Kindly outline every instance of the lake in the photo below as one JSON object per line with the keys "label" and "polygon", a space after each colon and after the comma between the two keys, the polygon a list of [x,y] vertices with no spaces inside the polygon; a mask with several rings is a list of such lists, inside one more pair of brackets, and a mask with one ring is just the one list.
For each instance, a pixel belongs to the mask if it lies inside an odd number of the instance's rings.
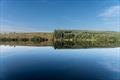
{"label": "lake", "polygon": [[70,49],[56,49],[50,46],[9,46],[1,45],[0,48],[0,80],[120,80],[120,47],[110,48],[90,48]]}

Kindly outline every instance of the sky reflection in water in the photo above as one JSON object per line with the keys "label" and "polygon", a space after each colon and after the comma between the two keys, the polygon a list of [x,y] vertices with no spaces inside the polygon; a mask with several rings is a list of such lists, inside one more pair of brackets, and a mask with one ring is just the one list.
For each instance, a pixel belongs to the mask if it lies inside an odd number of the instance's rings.
{"label": "sky reflection in water", "polygon": [[18,46],[14,47],[6,46],[1,46],[0,65],[0,75],[1,80],[82,80],[118,80],[120,79],[119,75],[120,77],[120,48],[102,48],[84,49],[55,49],[51,47],[38,47]]}

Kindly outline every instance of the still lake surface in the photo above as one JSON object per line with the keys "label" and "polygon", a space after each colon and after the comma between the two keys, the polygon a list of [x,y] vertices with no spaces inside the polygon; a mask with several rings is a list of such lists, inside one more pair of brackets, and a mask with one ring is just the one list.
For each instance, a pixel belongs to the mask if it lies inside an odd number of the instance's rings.
{"label": "still lake surface", "polygon": [[17,47],[5,46],[1,45],[0,48],[0,80],[120,80],[120,47],[114,48],[96,48],[78,49],[55,49],[52,47],[42,47],[24,46],[15,46]]}

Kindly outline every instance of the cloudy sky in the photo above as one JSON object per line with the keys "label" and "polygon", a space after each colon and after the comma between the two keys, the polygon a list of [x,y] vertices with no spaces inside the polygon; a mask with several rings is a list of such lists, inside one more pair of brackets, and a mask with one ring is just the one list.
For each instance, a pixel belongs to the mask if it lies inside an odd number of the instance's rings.
{"label": "cloudy sky", "polygon": [[115,31],[120,31],[119,29],[120,25],[119,20],[120,22],[120,1],[118,0],[0,0],[0,28],[1,32],[11,32],[13,31],[18,32],[22,32],[49,31],[53,31],[56,29],[69,29],[95,30]]}

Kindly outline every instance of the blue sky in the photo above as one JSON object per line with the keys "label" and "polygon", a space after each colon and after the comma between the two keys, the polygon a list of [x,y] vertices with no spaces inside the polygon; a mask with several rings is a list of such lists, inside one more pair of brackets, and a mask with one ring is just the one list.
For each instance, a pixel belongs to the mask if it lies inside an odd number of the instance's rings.
{"label": "blue sky", "polygon": [[118,0],[0,0],[0,19],[1,31],[6,32],[11,32],[15,31],[16,32],[34,32],[49,31],[51,32],[55,30],[56,29],[69,29],[92,30],[96,30],[115,31],[119,31],[120,23],[119,25],[120,17],[120,1]]}

